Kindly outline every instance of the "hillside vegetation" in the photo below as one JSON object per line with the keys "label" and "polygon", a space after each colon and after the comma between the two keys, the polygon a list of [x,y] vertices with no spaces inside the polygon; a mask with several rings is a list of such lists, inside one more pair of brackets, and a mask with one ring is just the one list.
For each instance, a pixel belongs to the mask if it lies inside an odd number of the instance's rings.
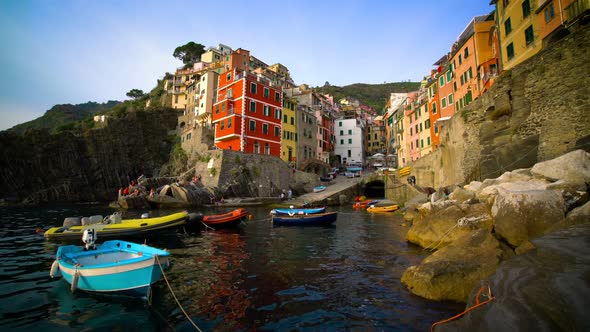
{"label": "hillside vegetation", "polygon": [[107,110],[119,104],[119,101],[109,101],[105,103],[89,102],[81,104],[59,104],[46,111],[44,115],[38,118],[15,126],[7,130],[7,131],[19,134],[23,133],[28,129],[46,129],[52,131],[59,127],[71,124],[87,118],[99,112]]}
{"label": "hillside vegetation", "polygon": [[351,97],[359,100],[360,103],[370,106],[376,110],[380,114],[382,114],[387,100],[391,93],[396,93],[409,92],[418,90],[420,83],[416,82],[393,82],[395,83],[375,84],[370,84],[358,83],[341,87],[338,86],[326,85],[317,89],[319,93],[332,95],[336,101],[346,97]]}

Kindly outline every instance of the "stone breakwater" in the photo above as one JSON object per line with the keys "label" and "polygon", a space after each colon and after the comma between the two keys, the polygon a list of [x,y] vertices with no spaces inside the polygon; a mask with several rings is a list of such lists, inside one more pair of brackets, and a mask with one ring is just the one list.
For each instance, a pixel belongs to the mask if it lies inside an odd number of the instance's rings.
{"label": "stone breakwater", "polygon": [[[590,154],[582,150],[577,150],[554,159],[537,163],[532,168],[520,169],[505,173],[494,179],[487,179],[482,182],[474,181],[463,187],[458,187],[446,198],[409,208],[404,217],[413,223],[406,236],[407,240],[428,249],[437,250],[418,265],[409,267],[402,276],[402,281],[412,293],[433,300],[448,300],[467,302],[479,288],[482,281],[491,278],[500,266],[522,256],[537,252],[533,239],[570,226],[590,222],[590,198],[589,194],[590,174]],[[564,269],[575,269],[575,264]],[[555,299],[555,303],[560,303],[560,299]],[[587,283],[584,291],[588,292]],[[553,273],[548,268],[547,273]]]}

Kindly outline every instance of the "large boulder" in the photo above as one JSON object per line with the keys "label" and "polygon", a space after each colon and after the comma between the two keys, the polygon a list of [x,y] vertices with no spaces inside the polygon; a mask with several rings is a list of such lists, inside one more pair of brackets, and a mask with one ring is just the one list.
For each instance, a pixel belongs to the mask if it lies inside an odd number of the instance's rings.
{"label": "large boulder", "polygon": [[564,200],[561,194],[555,191],[545,190],[518,190],[518,188],[506,189],[499,186],[497,196],[491,211],[494,222],[494,228],[496,233],[514,247],[518,247],[525,241],[531,238],[544,234],[546,230],[563,219],[565,215],[565,205]]}
{"label": "large boulder", "polygon": [[[421,246],[424,248],[441,248],[451,243],[466,234],[470,234],[474,228],[481,228],[485,229],[490,233],[492,229],[492,220],[486,205],[484,204],[462,205],[452,204],[441,209],[435,207],[433,210],[431,203],[426,203],[420,208],[429,207],[428,210],[422,209],[422,212],[413,220],[413,224],[406,236],[407,241]],[[460,220],[467,220],[463,224],[459,223]],[[435,206],[439,205],[439,201],[433,205]],[[428,213],[423,212],[428,211]]]}
{"label": "large boulder", "polygon": [[453,243],[436,252],[422,261],[421,265],[409,267],[404,273],[401,280],[413,294],[432,300],[450,300],[462,302],[467,302],[469,294],[480,281],[493,273],[499,263],[504,257],[504,252],[499,241],[487,229],[480,229],[466,234]]}
{"label": "large boulder", "polygon": [[576,150],[554,159],[535,164],[531,170],[532,174],[545,178],[552,181],[563,180],[568,180],[572,182],[582,181],[585,182],[590,182],[590,153],[583,150]]}
{"label": "large boulder", "polygon": [[[587,311],[590,306],[590,290],[588,278],[590,272],[590,223],[584,223],[543,236],[532,241],[536,248],[523,255],[502,262],[495,273],[489,279],[489,284],[494,300],[469,312],[460,320],[438,326],[435,331],[590,331],[590,316]],[[475,305],[475,298],[480,287],[475,287],[472,292],[467,307]]]}
{"label": "large boulder", "polygon": [[450,201],[451,200],[455,200],[461,203],[462,202],[475,198],[475,193],[472,191],[464,189],[460,187],[457,187],[449,196]]}

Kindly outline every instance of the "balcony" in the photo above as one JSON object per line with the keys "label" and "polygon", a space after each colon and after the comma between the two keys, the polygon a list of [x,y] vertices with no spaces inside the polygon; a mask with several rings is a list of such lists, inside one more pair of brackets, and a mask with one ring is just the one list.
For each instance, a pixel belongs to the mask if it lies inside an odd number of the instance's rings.
{"label": "balcony", "polygon": [[488,71],[484,73],[482,80],[484,83],[488,81],[493,78],[497,77],[498,76],[497,71]]}
{"label": "balcony", "polygon": [[568,23],[572,23],[574,21],[580,16],[590,9],[590,0],[576,0],[567,7],[566,6],[565,10],[567,14],[567,21]]}

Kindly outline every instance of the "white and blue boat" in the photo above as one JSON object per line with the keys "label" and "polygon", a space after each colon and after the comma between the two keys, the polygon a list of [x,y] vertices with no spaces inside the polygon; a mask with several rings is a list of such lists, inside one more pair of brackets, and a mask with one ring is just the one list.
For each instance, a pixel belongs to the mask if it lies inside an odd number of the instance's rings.
{"label": "white and blue boat", "polygon": [[323,191],[326,189],[326,186],[320,186],[322,185],[318,186],[317,186],[313,188],[313,192],[316,193]]}
{"label": "white and blue boat", "polygon": [[288,215],[290,216],[304,214],[304,215],[322,213],[326,211],[326,207],[310,208],[299,208],[289,207],[291,208],[284,209],[278,208],[271,210],[271,214],[282,215]]}
{"label": "white and blue boat", "polygon": [[83,291],[117,295],[139,296],[150,299],[151,285],[158,281],[163,275],[163,271],[169,264],[170,252],[142,244],[116,240],[107,241],[99,245],[94,245],[94,233],[89,240],[88,233],[92,233],[93,229],[84,232],[83,242],[87,243],[85,247],[70,245],[60,246],[50,272],[51,277],[62,276],[71,286],[72,292],[78,289]]}

